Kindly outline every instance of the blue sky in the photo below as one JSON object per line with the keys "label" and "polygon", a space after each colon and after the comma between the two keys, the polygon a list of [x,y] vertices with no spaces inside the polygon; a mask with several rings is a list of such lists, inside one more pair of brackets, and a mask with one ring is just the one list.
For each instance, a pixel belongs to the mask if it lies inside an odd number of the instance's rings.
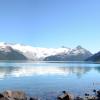
{"label": "blue sky", "polygon": [[26,44],[39,47],[55,47],[53,48],[64,46],[73,48],[77,46],[77,45],[81,45],[89,50],[93,52],[96,52],[100,50],[99,46],[100,40],[100,0],[0,0],[0,41],[13,43],[19,43]]}

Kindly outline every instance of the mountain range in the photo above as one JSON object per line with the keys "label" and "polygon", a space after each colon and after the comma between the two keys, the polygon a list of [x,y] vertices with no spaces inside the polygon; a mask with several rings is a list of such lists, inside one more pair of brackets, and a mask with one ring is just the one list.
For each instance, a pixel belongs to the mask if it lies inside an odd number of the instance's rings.
{"label": "mountain range", "polygon": [[57,61],[55,60],[60,61],[83,61],[87,58],[93,55],[92,54],[90,51],[89,51],[85,49],[80,46],[75,47],[77,48],[71,49],[66,53],[62,52],[64,53],[61,53],[51,56],[45,58],[46,61]]}
{"label": "mountain range", "polygon": [[100,62],[100,52],[97,53],[92,56],[91,56],[85,60],[87,61]]}
{"label": "mountain range", "polygon": [[34,47],[27,45],[18,44],[14,44],[8,43],[0,42],[0,60],[26,60],[41,61],[82,61],[86,59],[91,56],[92,56],[92,53],[89,51],[85,49],[80,46],[77,46],[77,47],[73,49],[65,47],[57,48],[46,48]]}

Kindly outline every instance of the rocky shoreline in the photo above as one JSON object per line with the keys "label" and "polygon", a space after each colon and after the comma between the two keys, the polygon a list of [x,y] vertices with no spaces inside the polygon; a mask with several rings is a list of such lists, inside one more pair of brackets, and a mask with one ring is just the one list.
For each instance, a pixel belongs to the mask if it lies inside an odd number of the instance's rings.
{"label": "rocky shoreline", "polygon": [[[93,90],[94,95],[91,95],[87,93],[85,93],[83,97],[77,96],[76,97],[72,94],[69,93],[65,91],[62,91],[62,94],[58,94],[58,95],[55,100],[100,100],[100,90]],[[26,94],[26,93],[22,91],[17,91],[7,90],[1,93],[0,94],[0,100],[41,100],[41,99],[33,97],[31,97],[27,95]],[[50,99],[45,99],[48,100]],[[52,100],[51,98],[50,100]]]}

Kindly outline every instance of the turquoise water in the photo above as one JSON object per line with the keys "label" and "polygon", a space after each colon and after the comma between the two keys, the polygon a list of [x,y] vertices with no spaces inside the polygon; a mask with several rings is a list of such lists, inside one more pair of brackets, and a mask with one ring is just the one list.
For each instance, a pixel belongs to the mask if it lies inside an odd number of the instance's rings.
{"label": "turquoise water", "polygon": [[56,96],[61,93],[61,91],[65,90],[76,95],[84,95],[85,92],[92,93],[92,90],[95,89],[100,89],[100,64],[93,63],[79,62],[32,62],[26,61],[28,62],[22,61],[24,62],[12,61],[1,61],[0,64],[0,91],[9,90],[21,90],[25,91],[28,95],[38,97],[42,99],[40,100],[55,100]]}

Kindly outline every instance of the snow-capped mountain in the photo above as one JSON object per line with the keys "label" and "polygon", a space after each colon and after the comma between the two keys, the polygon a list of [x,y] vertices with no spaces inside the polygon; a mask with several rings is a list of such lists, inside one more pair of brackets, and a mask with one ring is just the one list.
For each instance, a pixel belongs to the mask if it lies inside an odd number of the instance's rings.
{"label": "snow-capped mountain", "polygon": [[0,60],[27,60],[27,59],[22,53],[18,51],[13,49],[12,47],[8,46],[7,45],[3,46],[0,45]]}
{"label": "snow-capped mountain", "polygon": [[26,45],[18,44],[12,44],[1,42],[0,45],[0,50],[2,47],[6,48],[8,46],[15,50],[16,50],[22,53],[27,59],[32,60],[43,60],[45,57],[58,54],[61,53],[66,53],[71,49],[69,48],[46,48],[34,47]]}
{"label": "snow-capped mountain", "polygon": [[49,61],[84,61],[84,60],[92,55],[92,53],[85,49],[80,46],[75,47],[77,48],[71,49],[66,53],[60,53],[56,55],[46,57],[44,60]]}
{"label": "snow-capped mountain", "polygon": [[[13,50],[13,52],[17,52],[18,53],[24,57],[26,57],[23,59],[34,60],[52,60],[48,58],[58,56],[60,56],[62,58],[65,58],[61,60],[65,60],[64,61],[68,59],[65,59],[66,57],[66,56],[70,55],[72,56],[74,55],[76,57],[80,55],[83,55],[85,58],[91,56],[92,54],[88,51],[80,46],[79,46],[74,49],[64,47],[60,48],[46,48],[34,47],[26,45],[18,44],[14,44],[1,42],[0,45],[0,54],[1,56],[1,51],[5,54],[8,49],[9,52],[8,46],[11,50],[10,49],[10,54]],[[59,57],[58,58],[60,59]]]}

